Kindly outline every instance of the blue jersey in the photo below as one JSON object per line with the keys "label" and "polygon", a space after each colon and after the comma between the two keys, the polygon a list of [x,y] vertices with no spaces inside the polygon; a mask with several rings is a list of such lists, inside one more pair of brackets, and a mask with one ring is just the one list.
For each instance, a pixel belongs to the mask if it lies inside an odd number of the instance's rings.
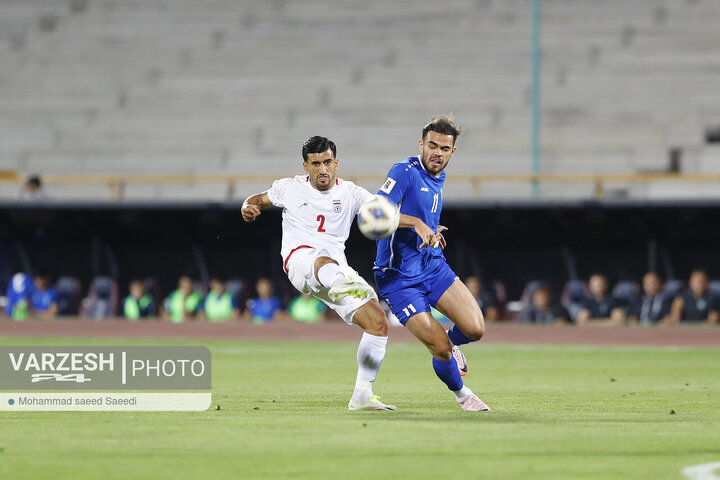
{"label": "blue jersey", "polygon": [[272,321],[274,316],[277,311],[283,309],[279,299],[275,297],[272,297],[265,299],[257,297],[249,302],[249,308],[255,322],[267,322]]}
{"label": "blue jersey", "polygon": [[33,279],[29,276],[22,273],[17,273],[12,278],[7,288],[6,293],[7,302],[6,313],[9,317],[12,315],[14,307],[23,300],[27,301],[30,297],[34,288],[33,283]]}
{"label": "blue jersey", "polygon": [[[434,231],[438,228],[442,206],[442,189],[445,178],[445,171],[436,177],[427,172],[418,157],[412,157],[393,166],[378,194],[386,196],[392,201],[400,206],[400,212],[418,218]],[[429,246],[422,249],[417,248],[423,243],[413,228],[399,228],[392,236],[377,241],[377,253],[374,270],[384,272],[388,270],[396,272],[398,276],[410,279],[422,276],[431,260],[439,258],[445,260],[441,249]]]}
{"label": "blue jersey", "polygon": [[49,288],[44,290],[33,289],[30,297],[32,306],[35,311],[48,311],[53,303],[58,304],[58,296],[57,291],[53,288]]}

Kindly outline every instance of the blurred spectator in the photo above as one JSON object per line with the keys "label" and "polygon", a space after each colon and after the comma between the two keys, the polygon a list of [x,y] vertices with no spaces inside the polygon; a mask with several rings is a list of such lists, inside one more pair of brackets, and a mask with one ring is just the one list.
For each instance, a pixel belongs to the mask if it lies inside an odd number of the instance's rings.
{"label": "blurred spectator", "polygon": [[213,277],[210,282],[211,290],[201,304],[200,318],[212,322],[221,322],[240,318],[240,314],[238,302],[236,297],[226,290],[226,286],[224,281],[218,277]]}
{"label": "blurred spectator", "polygon": [[563,307],[558,304],[551,303],[551,292],[549,286],[542,286],[535,290],[532,296],[532,303],[523,313],[520,318],[520,323],[532,323],[549,325],[566,323],[569,319],[568,313]]}
{"label": "blurred spectator", "polygon": [[130,320],[137,320],[141,318],[155,318],[157,315],[157,307],[151,295],[146,292],[145,281],[136,279],[130,282],[129,289],[129,296],[123,300],[123,313],[124,317]]}
{"label": "blurred spectator", "polygon": [[492,292],[485,290],[482,282],[480,278],[476,276],[470,276],[465,279],[465,284],[479,305],[484,317],[485,321],[496,321],[499,317],[498,302]]}
{"label": "blurred spectator", "polygon": [[675,298],[672,305],[670,318],[667,322],[676,324],[683,321],[694,322],[704,322],[714,324],[718,322],[719,318],[719,310],[718,299],[710,295],[708,277],[705,271],[701,269],[697,269],[692,272],[689,281],[689,288],[686,292]]}
{"label": "blurred spectator", "polygon": [[635,310],[632,314],[633,319],[645,326],[652,325],[663,321],[670,313],[673,297],[662,293],[662,283],[658,274],[654,272],[649,272],[644,275],[642,283],[643,294],[640,303],[636,306]]}
{"label": "blurred spectator", "polygon": [[19,193],[18,200],[29,201],[38,201],[47,200],[48,198],[43,189],[41,179],[39,175],[31,175],[26,181]]}
{"label": "blurred spectator", "polygon": [[326,320],[325,315],[327,308],[325,304],[320,300],[308,294],[302,294],[293,299],[288,306],[288,314],[294,319],[301,322],[310,323],[318,323]]}
{"label": "blurred spectator", "polygon": [[56,290],[50,286],[50,276],[44,272],[40,272],[35,277],[33,282],[34,286],[30,294],[32,312],[34,317],[49,319],[55,318],[58,313],[58,294]]}
{"label": "blurred spectator", "polygon": [[30,302],[30,298],[33,288],[32,278],[24,273],[16,273],[12,278],[7,288],[6,293],[7,303],[5,311],[6,315],[16,320],[23,320],[27,318],[29,312]]}
{"label": "blurred spectator", "polygon": [[615,325],[624,323],[626,317],[624,309],[620,307],[612,296],[608,294],[608,286],[606,277],[600,274],[596,274],[591,276],[588,283],[588,287],[590,292],[590,297],[585,300],[583,307],[578,314],[576,320],[576,324],[581,325],[593,324],[594,325]]}
{"label": "blurred spectator", "polygon": [[99,320],[115,316],[117,312],[118,302],[119,297],[117,283],[114,278],[107,276],[96,276],[91,283],[88,292],[87,297],[83,299],[81,303],[80,314],[81,317],[87,317]]}
{"label": "blurred spectator", "polygon": [[260,278],[256,284],[257,297],[249,300],[247,304],[248,315],[254,323],[265,323],[270,321],[283,319],[282,305],[279,299],[273,295],[273,286],[269,279],[265,278]]}
{"label": "blurred spectator", "polygon": [[178,281],[178,288],[170,294],[165,303],[165,318],[169,318],[173,323],[180,323],[196,316],[201,305],[202,299],[201,293],[195,290],[193,278],[183,274]]}

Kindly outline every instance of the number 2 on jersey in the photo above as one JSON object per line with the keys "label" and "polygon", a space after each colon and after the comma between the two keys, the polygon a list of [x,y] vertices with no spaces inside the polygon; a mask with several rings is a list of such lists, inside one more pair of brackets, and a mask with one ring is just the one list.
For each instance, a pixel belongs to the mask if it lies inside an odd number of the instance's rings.
{"label": "number 2 on jersey", "polygon": [[316,220],[320,222],[320,223],[317,230],[319,232],[326,232],[326,231],[323,227],[325,222],[325,218],[324,215],[318,215]]}

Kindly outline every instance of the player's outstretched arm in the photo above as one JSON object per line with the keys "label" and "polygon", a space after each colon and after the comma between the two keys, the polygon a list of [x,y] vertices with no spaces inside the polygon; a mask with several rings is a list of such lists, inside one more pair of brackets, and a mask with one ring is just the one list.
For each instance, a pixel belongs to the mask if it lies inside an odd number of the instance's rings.
{"label": "player's outstretched arm", "polygon": [[262,209],[270,207],[272,204],[266,192],[253,195],[247,198],[243,203],[241,212],[244,222],[253,222],[261,213]]}
{"label": "player's outstretched arm", "polygon": [[446,243],[442,233],[444,231],[448,228],[440,225],[437,232],[435,232],[419,218],[401,213],[398,228],[413,228],[418,235],[422,240],[422,244],[418,247],[421,249],[429,245],[435,247],[440,246],[444,249]]}

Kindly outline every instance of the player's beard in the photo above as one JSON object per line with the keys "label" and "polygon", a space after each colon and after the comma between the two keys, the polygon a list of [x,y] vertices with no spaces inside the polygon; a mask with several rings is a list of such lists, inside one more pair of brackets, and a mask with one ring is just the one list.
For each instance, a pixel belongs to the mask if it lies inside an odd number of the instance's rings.
{"label": "player's beard", "polygon": [[[441,165],[440,170],[436,171],[435,173],[431,167],[430,158],[431,157],[427,157],[423,154],[421,161],[426,171],[434,175],[439,175],[445,168],[449,162],[449,161]],[[441,155],[440,159],[441,163],[443,160],[442,156]]]}
{"label": "player's beard", "polygon": [[326,178],[327,182],[322,184],[320,182],[320,174],[318,174],[315,178],[315,186],[317,190],[324,191],[330,189],[334,180],[332,175],[327,174]]}

